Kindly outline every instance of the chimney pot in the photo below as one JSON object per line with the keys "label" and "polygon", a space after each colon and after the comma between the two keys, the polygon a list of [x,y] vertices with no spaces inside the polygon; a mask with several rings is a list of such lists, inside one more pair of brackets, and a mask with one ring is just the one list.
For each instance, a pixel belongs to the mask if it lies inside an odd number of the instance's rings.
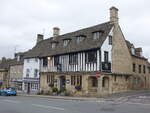
{"label": "chimney pot", "polygon": [[114,6],[110,8],[110,21],[115,24],[116,23],[117,25],[119,20],[118,16],[118,12],[119,10],[115,7]]}
{"label": "chimney pot", "polygon": [[39,34],[37,34],[37,43],[41,42],[43,40],[44,36],[45,35]]}
{"label": "chimney pot", "polygon": [[60,34],[60,29],[58,27],[54,27],[53,30],[53,37],[59,36]]}

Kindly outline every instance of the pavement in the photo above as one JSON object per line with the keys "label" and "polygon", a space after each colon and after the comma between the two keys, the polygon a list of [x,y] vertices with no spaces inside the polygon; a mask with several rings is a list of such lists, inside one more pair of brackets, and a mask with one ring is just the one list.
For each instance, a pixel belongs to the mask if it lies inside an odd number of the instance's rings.
{"label": "pavement", "polygon": [[62,98],[53,98],[50,96],[47,97],[41,96],[32,95],[28,96],[27,95],[21,96],[22,95],[16,96],[0,96],[0,113],[55,113],[53,112],[60,113],[150,113],[150,91],[131,91],[129,92],[116,94],[108,97],[106,98],[107,97],[100,99],[98,97],[96,101],[95,98],[92,98],[82,101],[82,98],[80,101],[81,96],[77,99],[68,99],[68,97]]}
{"label": "pavement", "polygon": [[107,96],[103,97],[99,98],[101,97],[81,97],[65,96],[58,96],[42,95],[26,94],[19,93],[18,96],[31,97],[47,98],[54,99],[58,99],[69,100],[73,100],[88,101],[114,101],[119,100],[117,101],[124,99],[125,97],[125,99],[130,97],[130,98],[135,96],[135,97],[139,95],[141,96],[142,95],[147,95],[145,94],[149,95],[148,94],[150,95],[150,90],[132,90],[134,91],[129,91],[125,92],[117,93]]}

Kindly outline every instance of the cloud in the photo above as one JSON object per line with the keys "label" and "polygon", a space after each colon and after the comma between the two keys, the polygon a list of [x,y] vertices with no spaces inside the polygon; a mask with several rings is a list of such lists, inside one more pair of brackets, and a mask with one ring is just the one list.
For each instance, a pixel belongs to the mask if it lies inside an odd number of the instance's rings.
{"label": "cloud", "polygon": [[0,12],[1,16],[0,21],[0,32],[1,30],[0,37],[0,57],[5,56],[9,57],[13,57],[14,48],[17,44],[17,51],[24,51],[30,49],[35,45],[36,41],[36,37],[38,33],[43,33],[43,29],[45,29],[45,38],[52,36],[52,28],[56,26],[61,27],[61,34],[74,31],[83,28],[91,26],[105,22],[109,20],[109,9],[111,6],[115,6],[119,8],[119,19],[121,27],[126,38],[128,40],[135,44],[136,47],[143,47],[144,54],[149,57],[150,55],[150,51],[149,53],[150,48],[149,44],[150,40],[149,28],[150,24],[150,14],[149,16],[150,6],[149,8],[150,1],[146,0],[139,1],[135,0],[78,0],[0,0]]}

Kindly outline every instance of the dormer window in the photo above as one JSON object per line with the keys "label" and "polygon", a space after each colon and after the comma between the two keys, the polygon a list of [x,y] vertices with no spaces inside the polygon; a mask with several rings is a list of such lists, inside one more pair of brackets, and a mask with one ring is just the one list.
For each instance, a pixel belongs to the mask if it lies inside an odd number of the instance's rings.
{"label": "dormer window", "polygon": [[56,47],[56,43],[54,41],[51,45],[52,48],[55,48]]}
{"label": "dormer window", "polygon": [[77,37],[77,41],[76,39],[77,43],[78,44],[84,40],[86,36],[82,35],[78,36]]}
{"label": "dormer window", "polygon": [[69,44],[70,40],[69,39],[65,39],[64,41],[63,39],[63,46],[67,46]]}
{"label": "dormer window", "polygon": [[51,44],[51,48],[56,48],[56,47],[58,43],[58,41],[52,41]]}
{"label": "dormer window", "polygon": [[131,51],[132,55],[135,55],[135,48],[133,47],[131,47]]}
{"label": "dormer window", "polygon": [[98,32],[93,32],[93,39],[95,40],[99,39],[102,35],[102,32],[100,31],[96,31]]}

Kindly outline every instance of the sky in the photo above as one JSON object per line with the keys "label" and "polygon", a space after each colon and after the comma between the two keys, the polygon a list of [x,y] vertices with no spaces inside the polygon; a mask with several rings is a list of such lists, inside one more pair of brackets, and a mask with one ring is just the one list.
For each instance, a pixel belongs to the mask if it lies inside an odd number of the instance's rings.
{"label": "sky", "polygon": [[53,27],[60,27],[60,34],[63,34],[74,31],[84,28],[109,21],[109,9],[112,5],[119,9],[119,23],[126,39],[133,43],[137,47],[142,47],[144,56],[150,59],[150,4],[150,0],[0,0],[0,58],[4,56],[8,58],[13,58],[15,52],[22,52],[32,48],[36,44],[37,34],[44,34],[44,38],[46,39],[52,36],[53,32]]}

